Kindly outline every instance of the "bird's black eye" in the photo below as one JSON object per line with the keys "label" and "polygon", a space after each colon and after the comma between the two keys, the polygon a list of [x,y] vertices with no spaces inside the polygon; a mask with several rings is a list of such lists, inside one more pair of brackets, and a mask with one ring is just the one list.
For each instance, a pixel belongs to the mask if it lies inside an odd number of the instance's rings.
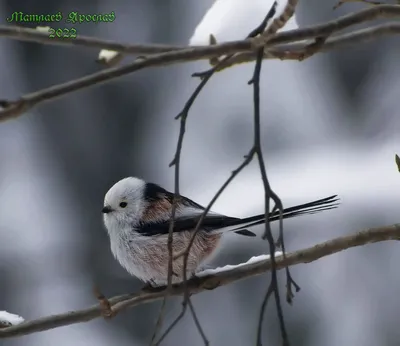
{"label": "bird's black eye", "polygon": [[126,202],[122,202],[118,205],[122,208],[124,208],[128,205],[127,204]]}

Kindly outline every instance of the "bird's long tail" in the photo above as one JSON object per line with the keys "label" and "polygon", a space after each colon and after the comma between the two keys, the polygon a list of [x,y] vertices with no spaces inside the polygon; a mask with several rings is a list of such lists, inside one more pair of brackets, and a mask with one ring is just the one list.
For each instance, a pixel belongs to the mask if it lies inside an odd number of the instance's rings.
{"label": "bird's long tail", "polygon": [[[339,200],[336,194],[332,196],[328,197],[311,202],[283,209],[282,218],[285,219],[299,216],[304,215],[317,213],[323,211],[337,208],[339,204]],[[247,230],[247,228],[266,223],[265,222],[265,214],[261,214],[246,218],[242,219],[239,226],[230,230],[236,233],[249,236],[255,236],[255,234]],[[278,210],[274,212],[269,214],[269,221],[275,221],[279,220],[280,214]]]}

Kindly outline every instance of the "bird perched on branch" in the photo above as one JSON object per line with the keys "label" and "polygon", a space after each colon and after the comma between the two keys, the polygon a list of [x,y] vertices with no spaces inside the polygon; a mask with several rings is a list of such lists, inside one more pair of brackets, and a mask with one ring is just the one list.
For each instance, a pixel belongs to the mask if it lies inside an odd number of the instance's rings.
{"label": "bird perched on branch", "polygon": [[[128,177],[117,182],[106,194],[102,211],[104,215],[104,223],[109,235],[112,253],[122,266],[132,275],[152,286],[162,286],[168,283],[168,271],[169,253],[167,244],[174,198],[174,194],[153,183],[148,183],[136,177]],[[205,208],[185,196],[178,196],[176,200],[175,216],[173,226],[173,241],[172,246],[173,252],[172,283],[180,283],[183,279],[183,263],[188,246],[194,236],[187,259],[187,278],[192,277],[201,264],[214,252],[217,247],[223,233],[230,232],[245,236],[256,236],[247,228],[265,223],[265,215],[261,214],[245,218],[230,217],[209,211],[204,218],[195,236],[196,226]],[[284,209],[283,214],[284,219],[331,209],[337,206],[337,196],[331,196],[326,198]],[[279,220],[279,211],[269,215],[269,221]]]}

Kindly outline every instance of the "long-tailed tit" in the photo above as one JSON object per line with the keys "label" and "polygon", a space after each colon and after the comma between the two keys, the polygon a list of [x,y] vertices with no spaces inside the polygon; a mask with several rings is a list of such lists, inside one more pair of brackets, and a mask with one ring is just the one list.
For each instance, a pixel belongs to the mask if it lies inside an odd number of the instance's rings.
{"label": "long-tailed tit", "polygon": [[[104,222],[110,238],[111,250],[114,256],[129,273],[152,286],[161,286],[167,284],[169,254],[167,245],[174,194],[153,183],[147,183],[139,178],[129,177],[118,181],[106,194],[102,211],[104,215]],[[246,228],[265,223],[265,215],[261,214],[241,219],[210,212],[205,217],[191,247],[187,261],[187,278],[191,277],[203,262],[207,258],[215,251],[223,232],[232,231],[243,236],[256,236]],[[175,256],[185,251],[194,233],[195,228],[200,217],[204,211],[204,207],[181,195],[177,200],[173,232],[173,259],[172,282],[177,283],[183,280],[183,264],[184,256]],[[326,198],[284,209],[282,218],[289,218],[335,208],[337,204],[336,196],[331,196]],[[279,220],[279,213],[269,214],[269,221]]]}

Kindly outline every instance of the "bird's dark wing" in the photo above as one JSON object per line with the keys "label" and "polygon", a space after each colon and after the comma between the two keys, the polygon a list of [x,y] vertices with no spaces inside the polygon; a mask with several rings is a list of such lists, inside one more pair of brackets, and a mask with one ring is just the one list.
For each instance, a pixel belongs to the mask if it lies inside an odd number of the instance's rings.
{"label": "bird's dark wing", "polygon": [[[302,204],[287,208],[283,209],[282,218],[285,219],[291,218],[303,215],[314,214],[322,211],[334,209],[339,206],[339,199],[336,194],[325,198]],[[243,227],[251,227],[265,223],[264,214],[262,214],[241,220],[246,224],[232,229],[230,230],[236,232]],[[279,220],[280,214],[278,210],[273,213],[269,213],[269,221],[271,222]]]}
{"label": "bird's dark wing", "polygon": [[[145,236],[152,236],[160,234],[166,234],[169,232],[170,220],[174,198],[174,194],[168,191],[156,184],[151,183],[147,183],[144,190],[144,199],[147,204],[142,216],[142,221],[139,228],[135,227],[136,231]],[[194,229],[205,209],[205,208],[190,199],[180,195],[177,200],[173,232],[180,232]],[[231,225],[238,225],[239,218],[230,217],[210,212],[203,220],[201,228],[208,230],[219,229]],[[246,230],[239,230],[238,234],[255,236],[255,234]]]}
{"label": "bird's dark wing", "polygon": [[[217,214],[211,214],[205,216],[201,224],[201,228],[205,230],[215,230],[231,226],[235,226],[240,223],[241,219],[226,216]],[[166,221],[158,222],[147,222],[142,224],[138,230],[139,233],[146,236],[152,236],[160,234],[168,234],[170,225],[170,220]],[[184,216],[175,218],[173,232],[180,232],[195,229],[199,220],[201,216],[201,213],[191,216]],[[255,236],[255,234],[247,230],[238,230],[238,234],[246,235],[251,236]]]}
{"label": "bird's dark wing", "polygon": [[[174,194],[153,183],[147,183],[145,189],[144,196],[147,206],[142,218],[142,222],[140,228],[135,230],[145,236],[151,236],[169,233],[170,219],[174,197]],[[210,231],[221,231],[228,230],[240,234],[250,236],[256,235],[245,228],[261,224],[265,222],[265,215],[261,214],[243,219],[212,213],[205,215],[201,224],[202,229]],[[180,232],[195,229],[205,208],[190,199],[183,196],[178,196],[173,232]],[[311,214],[326,210],[332,209],[338,206],[337,200],[337,195],[326,198],[284,209],[282,215],[283,218],[289,218],[307,214]],[[279,219],[279,213],[276,212],[269,215],[269,220],[274,221]]]}

